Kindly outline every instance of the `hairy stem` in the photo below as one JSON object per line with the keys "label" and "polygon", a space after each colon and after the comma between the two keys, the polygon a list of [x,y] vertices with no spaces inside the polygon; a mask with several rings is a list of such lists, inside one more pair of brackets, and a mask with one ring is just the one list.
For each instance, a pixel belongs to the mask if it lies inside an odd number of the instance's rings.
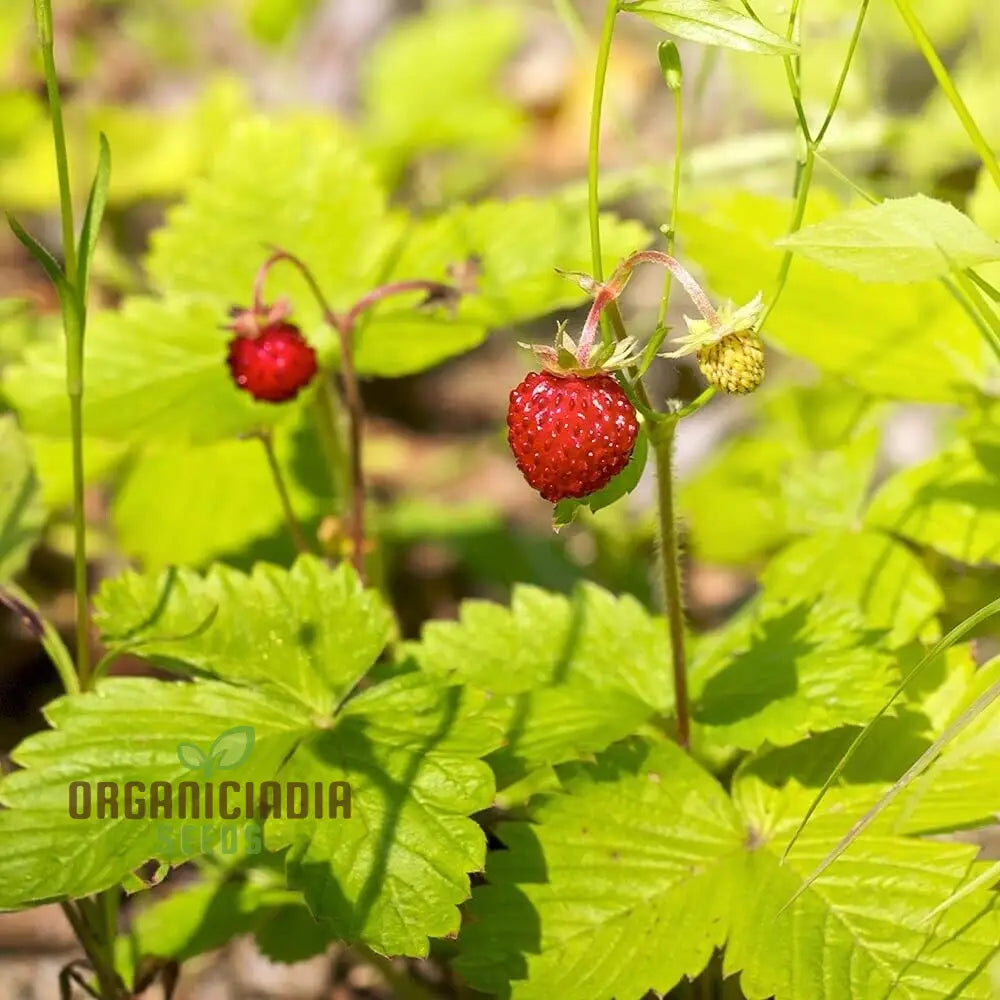
{"label": "hairy stem", "polygon": [[[682,87],[678,85],[672,88],[675,120],[674,156],[672,179],[670,218],[667,236],[667,254],[673,255],[675,246],[680,194],[683,132],[683,100]],[[666,274],[657,317],[657,329],[663,331],[649,340],[652,347],[646,347],[651,360],[667,332],[664,327],[672,288],[673,272],[668,269]],[[643,364],[647,363],[644,355]]]}
{"label": "hairy stem", "polygon": [[662,594],[668,622],[677,726],[677,742],[683,749],[690,749],[690,720],[687,682],[682,578],[674,496],[673,458],[677,419],[673,416],[661,420],[650,426],[649,431],[655,454],[658,490],[658,511],[660,538],[659,562]]}
{"label": "hairy stem", "polygon": [[296,549],[301,553],[309,553],[311,548],[292,505],[284,476],[276,455],[270,430],[263,430],[257,436],[263,447],[272,477],[282,508],[286,523]]}

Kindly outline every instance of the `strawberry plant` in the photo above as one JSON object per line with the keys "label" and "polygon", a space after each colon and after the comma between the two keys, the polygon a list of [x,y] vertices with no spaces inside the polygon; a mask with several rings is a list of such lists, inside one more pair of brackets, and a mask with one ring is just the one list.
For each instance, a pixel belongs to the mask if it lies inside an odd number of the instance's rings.
{"label": "strawberry plant", "polygon": [[[11,213],[11,230],[51,283],[60,320],[11,305],[0,360],[0,599],[48,655],[64,691],[44,706],[45,726],[18,742],[0,784],[0,911],[59,904],[81,948],[59,977],[61,995],[117,1000],[184,983],[185,963],[245,934],[274,962],[295,963],[340,942],[400,995],[632,1000],[648,996],[805,1000],[984,1000],[996,996],[1000,869],[973,838],[998,819],[1000,659],[990,656],[1000,535],[996,384],[1000,366],[1000,168],[994,107],[972,108],[956,78],[975,86],[985,70],[962,12],[848,1],[608,0],[593,52],[574,4],[554,4],[592,61],[586,184],[528,196],[488,197],[529,125],[494,80],[524,26],[506,5],[441,6],[392,32],[371,62],[360,125],[301,110],[253,114],[240,96],[161,124],[63,106],[51,0],[33,5],[47,100],[0,133],[23,169],[0,175],[11,208],[46,209],[46,195],[24,171],[45,125],[59,207],[59,251]],[[530,548],[489,502],[422,509],[378,479],[385,462],[366,384],[423,374],[517,328],[527,372],[509,377],[504,461],[520,470],[519,493],[559,534]],[[778,106],[790,130],[756,137],[744,168],[787,167],[792,197],[712,183],[711,150],[690,143],[684,115],[705,84],[687,67],[729,52],[744,90]],[[674,119],[673,163],[601,172],[612,43],[632,29]],[[469,570],[488,566],[452,616],[406,624],[394,575],[407,539],[450,538]],[[883,46],[865,44],[874,29],[918,50],[936,88],[922,116],[899,120],[896,147],[863,120]],[[73,642],[48,618],[28,560],[41,542],[73,560]],[[177,195],[133,275],[104,218],[145,197]],[[724,564],[748,585],[712,621],[687,613],[698,570]],[[938,439],[907,464],[886,455],[884,431],[919,404],[935,414]],[[313,7],[262,3],[237,7],[260,45],[280,45]],[[80,215],[64,117],[92,130],[102,122],[90,191]],[[679,446],[716,409],[739,424],[678,479]],[[167,148],[171,134],[190,154],[148,177],[128,156],[129,131]],[[638,273],[663,277],[653,310],[631,307]],[[941,167],[966,148],[964,189]],[[430,956],[439,972],[431,983],[403,960]],[[105,527],[87,502],[93,485],[110,504]],[[890,182],[857,160],[880,150]],[[95,545],[113,568],[94,584]],[[980,11],[968,25],[1000,27],[996,12]],[[931,121],[942,149],[926,151]]]}

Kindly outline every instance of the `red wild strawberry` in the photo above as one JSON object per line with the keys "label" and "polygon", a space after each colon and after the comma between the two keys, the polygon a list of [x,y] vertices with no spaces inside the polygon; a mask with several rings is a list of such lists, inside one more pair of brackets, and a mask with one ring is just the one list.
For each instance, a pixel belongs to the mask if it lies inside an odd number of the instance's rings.
{"label": "red wild strawberry", "polygon": [[261,325],[258,331],[253,329],[249,323],[242,327],[234,325],[238,332],[229,342],[227,362],[234,381],[238,387],[250,393],[256,400],[278,403],[292,399],[312,380],[317,370],[316,353],[303,337],[298,327],[285,321],[277,321]]}
{"label": "red wild strawberry", "polygon": [[586,496],[602,488],[628,464],[637,437],[638,427],[634,408],[620,385],[609,374],[562,375],[547,371],[530,373],[511,393],[507,416],[508,438],[518,466],[528,483],[550,502]]}

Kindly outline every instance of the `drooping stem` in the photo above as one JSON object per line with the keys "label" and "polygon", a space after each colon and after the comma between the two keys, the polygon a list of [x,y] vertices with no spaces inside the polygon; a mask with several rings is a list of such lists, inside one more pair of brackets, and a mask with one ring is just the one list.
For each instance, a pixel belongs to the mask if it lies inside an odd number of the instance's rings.
{"label": "drooping stem", "polygon": [[649,431],[655,454],[658,491],[658,510],[660,541],[659,562],[662,596],[667,617],[670,642],[678,745],[687,750],[690,745],[690,712],[687,686],[683,590],[674,494],[673,461],[675,434],[678,421],[677,416],[669,416],[651,425]]}
{"label": "drooping stem", "polygon": [[263,447],[272,477],[282,508],[285,520],[296,549],[301,553],[310,553],[311,548],[292,505],[283,473],[275,452],[271,430],[262,430],[257,436]]}
{"label": "drooping stem", "polygon": [[654,263],[665,267],[679,282],[705,320],[714,326],[721,323],[716,310],[696,279],[670,254],[652,250],[633,253],[620,264],[608,281],[597,286],[596,293],[579,341],[579,356],[584,361],[589,357],[594,346],[601,312],[613,306],[627,284],[635,268],[642,263]]}
{"label": "drooping stem", "polygon": [[[277,248],[259,269],[254,286],[254,306],[256,310],[263,306],[263,286],[270,269],[283,260],[296,268],[305,280],[321,310],[324,320],[337,334],[340,346],[340,373],[343,393],[348,415],[348,463],[350,471],[349,495],[351,507],[351,529],[352,545],[351,560],[361,580],[365,581],[365,490],[363,474],[362,436],[363,418],[360,391],[353,362],[353,328],[344,322],[344,318],[334,312],[309,267],[299,257]],[[325,379],[320,393],[331,392],[329,381]]]}

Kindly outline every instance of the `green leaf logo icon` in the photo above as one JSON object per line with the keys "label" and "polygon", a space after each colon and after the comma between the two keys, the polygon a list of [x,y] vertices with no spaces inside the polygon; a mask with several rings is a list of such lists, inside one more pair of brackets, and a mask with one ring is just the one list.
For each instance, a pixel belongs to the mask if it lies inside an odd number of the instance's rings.
{"label": "green leaf logo icon", "polygon": [[178,759],[187,768],[194,771],[202,770],[209,763],[209,759],[197,745],[190,743],[182,743],[178,745],[177,752]]}
{"label": "green leaf logo icon", "polygon": [[215,771],[236,769],[249,757],[255,743],[255,732],[252,726],[236,726],[221,733],[213,742],[207,755],[200,747],[192,743],[182,743],[178,745],[177,752],[178,759],[188,770],[201,771],[207,780]]}
{"label": "green leaf logo icon", "polygon": [[225,731],[213,742],[209,754],[211,770],[215,771],[235,769],[247,759],[252,751],[255,740],[255,732],[252,726],[237,726]]}

